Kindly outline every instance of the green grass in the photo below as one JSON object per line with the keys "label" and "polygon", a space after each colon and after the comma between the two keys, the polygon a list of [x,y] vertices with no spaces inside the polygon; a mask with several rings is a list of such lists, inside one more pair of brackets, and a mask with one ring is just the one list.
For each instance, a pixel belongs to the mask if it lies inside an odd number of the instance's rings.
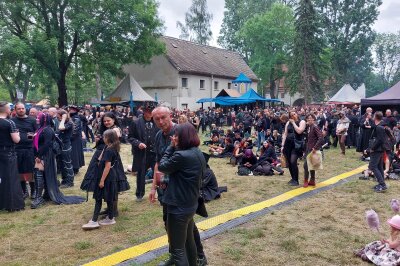
{"label": "green grass", "polygon": [[[162,210],[159,204],[151,204],[147,201],[135,202],[136,177],[128,174],[131,190],[119,195],[119,206],[120,216],[116,219],[118,224],[91,231],[82,231],[81,226],[89,221],[93,212],[94,202],[89,194],[89,201],[78,205],[55,205],[50,203],[37,210],[29,210],[30,200],[26,201],[27,207],[25,211],[13,213],[0,212],[0,265],[78,265],[165,234],[162,218]],[[308,250],[301,250],[303,245],[299,243],[301,253],[312,259],[291,261],[284,250],[278,244],[281,240],[296,238],[314,247],[316,242],[321,241],[319,236],[314,238],[303,227],[307,228],[311,224],[324,222],[323,226],[329,226],[333,229],[324,231],[324,238],[335,237],[337,241],[321,243],[325,245],[340,244],[341,237],[336,235],[338,224],[349,211],[358,219],[346,220],[346,227],[352,222],[363,223],[363,212],[366,206],[380,206],[388,201],[385,194],[385,199],[370,194],[370,187],[363,187],[369,182],[355,180],[324,194],[287,206],[243,226],[207,240],[204,244],[210,265],[249,265],[256,264],[265,265],[265,260],[273,265],[294,264],[299,261],[311,262],[317,265],[325,265],[326,260],[310,256]],[[236,176],[237,168],[227,164],[228,160],[211,158],[209,163],[216,175],[220,186],[228,186],[228,192],[222,194],[221,199],[207,203],[208,214],[212,216],[262,201],[293,189],[286,184],[290,178],[286,168],[284,176]],[[353,150],[347,151],[345,161],[336,148],[326,152],[326,156],[332,163],[325,162],[323,171],[317,173],[317,182],[350,170],[363,164]],[[85,173],[86,165],[75,178],[75,188],[63,190],[64,194],[87,196],[78,188]],[[121,154],[125,167],[131,164],[130,146],[123,144]],[[358,236],[357,245],[371,239],[361,234],[356,234],[349,241],[353,241]],[[335,248],[323,257],[338,257],[339,250]],[[156,265],[168,256],[163,256],[146,265]],[[317,211],[313,208],[308,208],[310,202],[322,209]],[[91,153],[85,154],[86,164],[90,163]],[[302,161],[300,163],[300,176],[302,176]],[[147,193],[151,190],[148,184],[146,188]],[[344,261],[353,261],[345,256]],[[205,219],[197,216],[196,221]],[[337,221],[331,221],[330,214]],[[207,147],[200,147],[206,152]],[[393,191],[390,187],[388,195]],[[103,243],[107,238],[107,244]],[[262,258],[258,254],[264,254]]]}

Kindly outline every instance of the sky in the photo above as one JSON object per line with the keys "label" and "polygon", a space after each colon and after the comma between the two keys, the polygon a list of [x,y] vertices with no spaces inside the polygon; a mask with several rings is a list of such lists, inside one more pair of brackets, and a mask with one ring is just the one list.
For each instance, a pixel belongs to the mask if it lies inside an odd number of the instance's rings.
{"label": "sky", "polygon": [[[164,21],[165,31],[164,30],[165,35],[178,38],[180,34],[180,30],[176,26],[176,22],[179,21],[184,22],[185,14],[191,5],[192,1],[190,0],[157,0],[160,4],[159,11],[160,18]],[[373,28],[378,32],[392,32],[394,33],[400,30],[400,0],[383,0],[383,4],[379,7],[380,14]],[[224,0],[208,0],[208,9],[213,15],[213,19],[211,23],[211,27],[213,34],[213,38],[209,44],[213,46],[218,46],[217,41],[224,15]]]}

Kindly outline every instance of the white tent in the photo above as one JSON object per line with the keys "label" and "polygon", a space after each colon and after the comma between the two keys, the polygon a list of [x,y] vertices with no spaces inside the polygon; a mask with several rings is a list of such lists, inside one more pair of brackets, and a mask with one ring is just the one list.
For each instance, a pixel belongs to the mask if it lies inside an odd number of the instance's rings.
{"label": "white tent", "polygon": [[129,74],[122,80],[121,80],[116,89],[107,97],[105,99],[101,104],[108,103],[125,103],[130,101],[132,96],[132,101],[137,102],[155,102],[155,99],[145,92],[135,79]]}
{"label": "white tent", "polygon": [[364,83],[363,83],[357,88],[356,93],[362,98],[360,99],[366,98],[366,88]]}
{"label": "white tent", "polygon": [[337,104],[343,104],[360,103],[361,101],[361,97],[356,92],[349,84],[345,84],[328,102],[330,103]]}

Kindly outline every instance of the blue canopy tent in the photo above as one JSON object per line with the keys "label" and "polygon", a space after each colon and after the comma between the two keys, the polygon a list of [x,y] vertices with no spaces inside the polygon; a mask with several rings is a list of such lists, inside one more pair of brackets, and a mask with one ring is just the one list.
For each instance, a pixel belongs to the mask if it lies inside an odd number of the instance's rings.
{"label": "blue canopy tent", "polygon": [[248,78],[245,74],[241,73],[240,73],[238,77],[234,80],[233,79],[232,83],[252,83],[252,80]]}
{"label": "blue canopy tent", "polygon": [[239,105],[244,104],[253,103],[257,101],[268,102],[280,102],[280,100],[276,99],[265,98],[261,96],[256,92],[252,89],[250,88],[246,93],[239,97],[228,97],[230,96],[218,97],[214,98],[213,102],[217,104],[224,105]]}

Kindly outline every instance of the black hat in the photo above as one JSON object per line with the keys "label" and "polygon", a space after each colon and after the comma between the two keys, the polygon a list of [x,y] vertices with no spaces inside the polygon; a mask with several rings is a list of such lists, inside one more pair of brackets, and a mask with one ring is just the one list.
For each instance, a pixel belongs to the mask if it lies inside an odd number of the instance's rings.
{"label": "black hat", "polygon": [[155,104],[152,102],[148,102],[144,103],[143,107],[142,105],[143,110],[146,110],[151,111],[155,108]]}

